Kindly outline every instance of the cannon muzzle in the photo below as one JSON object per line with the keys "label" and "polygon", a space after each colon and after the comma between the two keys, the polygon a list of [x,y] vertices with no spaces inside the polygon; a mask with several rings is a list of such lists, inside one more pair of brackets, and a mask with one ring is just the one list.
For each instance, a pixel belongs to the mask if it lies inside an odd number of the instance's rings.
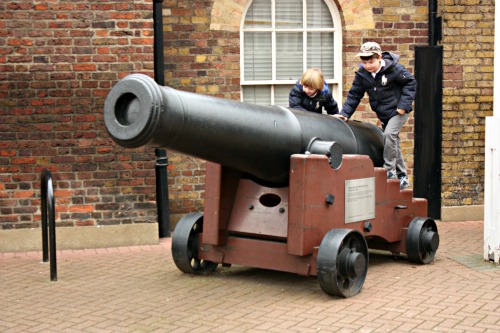
{"label": "cannon muzzle", "polygon": [[262,106],[181,91],[157,85],[155,81],[146,75],[132,74],[119,81],[112,89],[106,99],[104,107],[104,117],[106,128],[114,141],[124,147],[134,148],[146,145],[170,149],[236,169],[264,181],[280,186],[288,184],[290,161],[291,154],[323,153],[330,157],[330,163],[335,169],[341,164],[342,154],[360,154],[370,156],[375,166],[383,166],[383,135],[381,130],[373,124],[354,121],[345,122],[334,117],[277,106]]}

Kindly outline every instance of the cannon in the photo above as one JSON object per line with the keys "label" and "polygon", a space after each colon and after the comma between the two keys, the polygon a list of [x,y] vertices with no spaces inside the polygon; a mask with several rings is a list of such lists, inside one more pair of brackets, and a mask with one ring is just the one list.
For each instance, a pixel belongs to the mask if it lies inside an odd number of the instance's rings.
{"label": "cannon", "polygon": [[306,276],[316,276],[322,291],[333,296],[350,297],[360,292],[367,275],[370,250],[382,250],[420,264],[432,263],[439,245],[439,237],[435,221],[427,216],[427,200],[414,197],[411,189],[400,190],[398,179],[387,179],[383,163],[383,134],[376,125],[355,121],[344,122],[334,117],[276,106],[255,105],[182,91],[158,85],[147,75],[132,74],[119,81],[108,94],[104,107],[104,120],[108,133],[117,144],[131,148],[146,146],[165,148],[206,160],[206,173],[204,211],[188,213],[178,221],[172,236],[172,257],[177,268],[184,273],[205,274],[214,271],[219,264],[226,266],[237,265],[288,272]]}

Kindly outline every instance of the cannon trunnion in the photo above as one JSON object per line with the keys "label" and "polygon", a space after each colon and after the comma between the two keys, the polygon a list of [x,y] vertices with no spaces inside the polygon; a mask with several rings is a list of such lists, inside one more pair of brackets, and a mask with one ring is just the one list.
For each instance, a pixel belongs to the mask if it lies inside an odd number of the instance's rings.
{"label": "cannon trunnion", "polygon": [[367,274],[369,258],[368,249],[384,250],[396,254],[405,254],[410,261],[425,264],[433,260],[439,245],[439,237],[435,221],[427,217],[427,200],[413,197],[412,190],[399,190],[399,180],[387,179],[382,157],[382,133],[376,126],[358,122],[347,123],[332,117],[279,107],[259,106],[194,94],[159,86],[148,76],[133,74],[120,81],[112,90],[106,100],[104,114],[106,126],[112,138],[119,144],[126,147],[150,146],[167,148],[207,160],[204,213],[189,213],[178,222],[172,237],[172,256],[177,267],[183,272],[197,274],[212,272],[219,265],[241,265],[316,276],[322,290],[330,295],[351,297],[361,290]]}

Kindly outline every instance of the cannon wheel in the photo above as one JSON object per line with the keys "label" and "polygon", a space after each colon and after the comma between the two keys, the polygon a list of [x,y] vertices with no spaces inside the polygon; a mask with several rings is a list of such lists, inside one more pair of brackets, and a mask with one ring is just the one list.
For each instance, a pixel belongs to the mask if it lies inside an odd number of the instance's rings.
{"label": "cannon wheel", "polygon": [[318,250],[317,263],[317,276],[321,289],[326,293],[333,296],[350,297],[356,295],[360,291],[365,280],[368,268],[368,247],[365,239],[361,233],[357,231],[349,229],[331,229],[324,237]]}
{"label": "cannon wheel", "polygon": [[434,258],[439,245],[439,237],[436,224],[434,220],[430,218],[417,217],[412,220],[408,228],[406,242],[406,247],[407,255],[409,260],[416,263],[427,264],[433,261]]}
{"label": "cannon wheel", "polygon": [[218,264],[216,263],[198,258],[199,240],[199,235],[203,230],[203,214],[199,213],[190,213],[179,220],[172,236],[172,256],[175,264],[179,270],[185,273],[202,274],[208,273],[214,271]]}

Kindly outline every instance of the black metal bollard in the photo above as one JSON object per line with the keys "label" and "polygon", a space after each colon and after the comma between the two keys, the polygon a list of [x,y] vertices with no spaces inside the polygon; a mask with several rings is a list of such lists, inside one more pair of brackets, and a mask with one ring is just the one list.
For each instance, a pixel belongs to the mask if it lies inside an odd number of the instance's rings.
{"label": "black metal bollard", "polygon": [[42,236],[43,258],[43,262],[49,261],[49,249],[50,251],[50,275],[51,281],[57,281],[57,270],[56,247],[55,218],[55,200],[53,192],[53,185],[51,173],[48,169],[43,169],[41,177],[41,202],[42,224]]}

